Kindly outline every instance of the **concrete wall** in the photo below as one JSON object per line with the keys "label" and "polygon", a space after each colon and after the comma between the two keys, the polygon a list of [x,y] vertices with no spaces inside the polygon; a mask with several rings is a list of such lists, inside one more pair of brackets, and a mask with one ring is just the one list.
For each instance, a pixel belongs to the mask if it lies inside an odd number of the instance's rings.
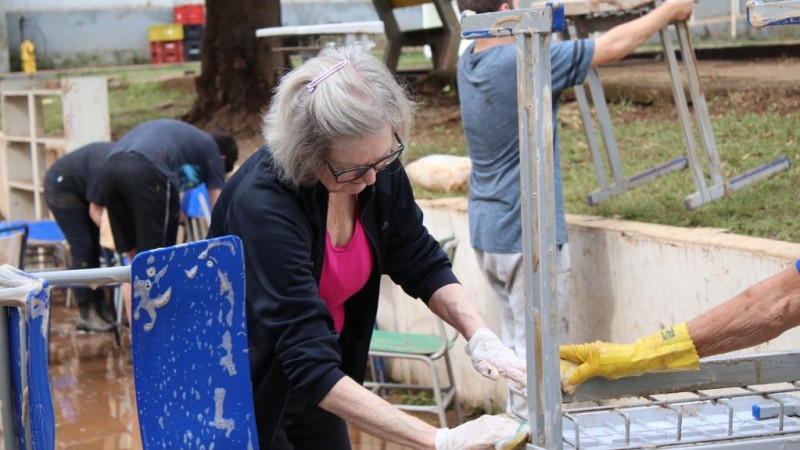
{"label": "concrete wall", "polygon": [[33,41],[37,50],[37,60],[39,69],[101,66],[144,63],[150,61],[148,26],[173,22],[172,6],[168,8],[136,9],[104,9],[90,10],[9,12],[5,14],[12,67],[19,68],[19,48],[21,41],[19,22],[21,17],[25,19],[25,37]]}
{"label": "concrete wall", "polygon": [[190,1],[158,0],[75,0],[64,1],[52,0],[3,0],[0,5],[0,72],[19,70],[20,18],[25,18],[25,37],[33,41],[37,49],[37,60],[40,68],[65,67],[88,67],[98,65],[132,64],[150,61],[146,26],[172,22],[172,7],[179,4],[198,3]]}
{"label": "concrete wall", "polygon": [[[568,220],[572,266],[572,295],[564,310],[569,324],[567,340],[573,343],[601,340],[629,342],[667,326],[688,320],[742,291],[747,287],[791,265],[800,255],[800,244],[732,235],[720,229],[689,229],[585,216],[570,215]],[[499,334],[499,320],[494,303],[494,295],[479,270],[469,243],[465,199],[446,199],[433,201],[421,201],[427,227],[437,238],[455,234],[460,240],[454,263],[454,270],[490,327]],[[385,279],[379,311],[379,326],[384,329],[414,332],[434,332],[436,322],[421,302],[408,297],[389,281]],[[506,393],[505,384],[488,381],[475,372],[463,350],[465,342],[460,337],[452,353],[456,367],[458,387],[464,402],[489,409],[503,406]],[[800,327],[770,342],[738,353],[774,351],[799,348]],[[391,376],[412,379],[422,377],[422,367],[395,364],[390,371]]]}

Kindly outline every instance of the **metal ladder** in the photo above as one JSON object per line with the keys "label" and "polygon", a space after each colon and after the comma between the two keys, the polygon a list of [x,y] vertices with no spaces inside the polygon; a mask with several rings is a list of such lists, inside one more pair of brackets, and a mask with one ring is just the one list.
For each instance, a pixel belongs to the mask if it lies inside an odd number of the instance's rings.
{"label": "metal ladder", "polygon": [[[789,157],[783,156],[727,179],[722,172],[722,166],[705,97],[701,89],[697,63],[686,22],[678,22],[658,32],[670,76],[675,103],[685,142],[687,157],[678,157],[670,161],[643,171],[629,178],[624,173],[600,78],[596,70],[591,69],[586,82],[594,105],[605,150],[605,158],[610,168],[613,181],[609,184],[605,171],[603,159],[592,123],[592,116],[584,86],[575,86],[575,92],[593,161],[599,189],[587,195],[587,203],[593,205],[655,179],[667,173],[689,167],[693,177],[697,191],[684,198],[685,209],[692,210],[755,182],[765,179],[778,172],[790,169]],[[654,1],[647,7],[611,14],[576,15],[569,18],[574,25],[563,32],[567,37],[584,38],[596,31],[605,31],[636,16],[646,13],[659,2]],[[682,56],[683,68],[694,112],[693,120],[684,90],[684,81],[669,28],[675,28]],[[695,126],[699,134],[702,149],[698,148]]]}
{"label": "metal ladder", "polygon": [[[593,206],[612,197],[625,193],[629,190],[654,180],[663,175],[688,167],[688,159],[684,157],[677,157],[667,162],[645,170],[630,177],[625,175],[603,87],[598,72],[595,68],[590,68],[585,83],[574,87],[577,102],[592,158],[595,174],[600,188],[587,195],[587,203]],[[590,21],[579,16],[572,19],[573,24],[569,26],[561,33],[563,37],[581,39],[588,38],[591,32],[605,30],[624,21],[618,19],[619,15]],[[598,136],[593,124],[595,118],[599,126],[599,135],[606,154],[602,154],[598,141]],[[611,171],[610,184],[605,168],[606,161]],[[595,109],[595,116],[592,115],[588,96]],[[587,97],[587,86],[589,93]]]}

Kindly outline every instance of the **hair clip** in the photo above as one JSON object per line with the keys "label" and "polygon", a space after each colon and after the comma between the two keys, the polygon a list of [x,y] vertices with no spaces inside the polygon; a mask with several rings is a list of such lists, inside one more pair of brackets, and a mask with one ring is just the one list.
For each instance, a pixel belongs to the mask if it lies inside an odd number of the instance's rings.
{"label": "hair clip", "polygon": [[336,64],[315,78],[307,84],[306,88],[309,93],[313,92],[320,83],[349,63],[346,59]]}

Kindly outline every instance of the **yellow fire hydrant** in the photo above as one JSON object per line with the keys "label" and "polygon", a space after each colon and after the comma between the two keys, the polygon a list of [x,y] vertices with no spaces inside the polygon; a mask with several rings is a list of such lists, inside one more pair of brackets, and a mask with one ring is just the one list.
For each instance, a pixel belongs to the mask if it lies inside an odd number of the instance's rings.
{"label": "yellow fire hydrant", "polygon": [[20,50],[22,69],[25,73],[29,74],[33,74],[37,72],[35,53],[35,46],[31,40],[25,40],[21,43]]}

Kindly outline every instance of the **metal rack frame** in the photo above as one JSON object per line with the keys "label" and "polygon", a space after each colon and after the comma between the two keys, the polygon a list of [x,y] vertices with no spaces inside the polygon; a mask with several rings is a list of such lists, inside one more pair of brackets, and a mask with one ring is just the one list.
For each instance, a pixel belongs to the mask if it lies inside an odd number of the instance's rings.
{"label": "metal rack frame", "polygon": [[[642,404],[631,406],[602,406],[562,410],[558,348],[555,261],[555,234],[553,178],[553,128],[549,46],[550,34],[564,30],[564,7],[560,2],[537,8],[480,14],[462,13],[462,38],[471,39],[512,36],[516,37],[519,113],[522,207],[523,260],[527,323],[526,330],[528,378],[529,422],[532,441],[525,446],[530,449],[587,448],[580,445],[580,427],[576,426],[586,414],[609,413],[623,419],[621,446],[601,448],[632,448],[633,438],[633,408],[642,408]],[[648,446],[707,448],[773,448],[777,444],[800,439],[800,420],[795,428],[784,411],[784,404],[778,399],[777,430],[743,436],[733,434],[735,415],[732,401],[746,397],[761,397],[775,401],[777,395],[800,393],[796,378],[800,378],[800,353],[788,352],[732,358],[703,359],[700,371],[653,374],[617,380],[593,379],[580,386],[575,394],[564,398],[569,402],[582,400],[597,402],[603,399],[636,396],[644,398],[647,407],[672,412],[675,418],[675,439]],[[689,414],[679,409],[687,404],[722,405],[728,415],[722,426],[726,432],[726,436],[711,436],[698,440],[682,439]],[[717,178],[712,188],[698,182],[699,192],[687,198],[687,206],[697,206],[724,193],[724,180]],[[662,402],[653,396],[666,392],[688,392],[695,398]],[[702,390],[744,385],[742,394],[705,394]],[[794,382],[788,389],[760,390],[752,385],[786,381]],[[688,40],[688,32],[683,24],[678,30],[684,52],[693,51]],[[704,100],[690,80],[690,91],[699,95],[695,101]],[[576,437],[572,442],[564,434],[565,428]],[[709,128],[703,139],[714,139]],[[694,103],[701,116],[708,112]],[[686,126],[688,122],[688,108],[682,122]]]}
{"label": "metal rack frame", "polygon": [[529,415],[533,448],[561,448],[562,431],[560,415],[561,395],[560,384],[547,381],[559,379],[559,370],[555,257],[556,253],[554,191],[554,166],[550,52],[551,33],[564,30],[564,4],[556,3],[537,8],[471,15],[462,15],[462,37],[469,39],[512,36],[516,37],[519,111],[519,130],[521,171],[521,215],[522,223],[524,286],[526,301],[526,346],[533,351],[527,352]]}
{"label": "metal rack frame", "polygon": [[[623,449],[686,446],[690,445],[695,448],[702,446],[751,448],[755,445],[774,445],[776,441],[800,435],[800,419],[794,406],[800,403],[800,384],[792,383],[785,387],[771,388],[744,386],[737,392],[710,394],[699,391],[686,392],[681,398],[662,400],[652,395],[643,396],[642,400],[628,405],[613,405],[568,409],[563,412],[564,424],[564,448],[574,449],[585,448]],[[770,410],[770,417],[761,419],[752,416],[751,410],[756,406]]]}

